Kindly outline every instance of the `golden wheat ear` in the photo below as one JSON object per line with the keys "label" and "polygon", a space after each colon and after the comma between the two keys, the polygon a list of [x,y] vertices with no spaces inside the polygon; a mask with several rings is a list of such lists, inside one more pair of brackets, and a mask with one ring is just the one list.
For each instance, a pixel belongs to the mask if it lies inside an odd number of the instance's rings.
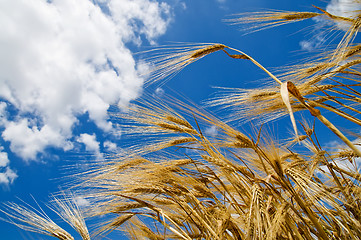
{"label": "golden wheat ear", "polygon": [[222,44],[214,43],[203,43],[199,44],[188,44],[178,45],[159,47],[159,48],[144,52],[141,54],[147,54],[146,62],[150,65],[150,71],[145,75],[149,76],[146,82],[147,85],[157,82],[161,81],[163,83],[171,78],[188,65],[202,58],[211,53],[224,49],[226,46]]}
{"label": "golden wheat ear", "polygon": [[285,24],[292,23],[309,19],[319,17],[324,17],[324,18],[337,23],[343,23],[351,25],[355,23],[355,18],[349,17],[345,17],[334,15],[318,7],[314,6],[321,13],[313,12],[300,12],[290,11],[272,10],[260,12],[253,12],[241,14],[237,14],[238,17],[231,19],[224,20],[232,24],[247,24],[247,27],[244,29],[249,33],[254,32],[269,28],[280,26]]}
{"label": "golden wheat ear", "polygon": [[60,198],[53,196],[52,203],[52,207],[49,206],[50,210],[51,209],[58,215],[67,223],[74,229],[79,233],[83,240],[90,240],[90,236],[87,227],[85,223],[85,219],[83,215],[76,202],[76,200],[75,196],[71,194],[67,194],[63,193],[61,198]]}
{"label": "golden wheat ear", "polygon": [[55,237],[61,240],[74,240],[73,236],[66,231],[60,227],[49,218],[42,209],[37,210],[32,207],[19,205],[15,203],[8,203],[3,205],[5,205],[4,209],[0,209],[0,211],[4,213],[9,219],[4,221],[8,222],[24,230],[42,234],[50,236]]}
{"label": "golden wheat ear", "polygon": [[224,21],[233,24],[247,24],[247,27],[245,29],[247,33],[254,32],[269,28],[280,26],[284,24],[301,21],[312,18],[324,15],[324,13],[306,12],[281,11],[278,10],[272,10],[274,11],[253,12],[241,14],[237,14],[238,17],[230,19]]}

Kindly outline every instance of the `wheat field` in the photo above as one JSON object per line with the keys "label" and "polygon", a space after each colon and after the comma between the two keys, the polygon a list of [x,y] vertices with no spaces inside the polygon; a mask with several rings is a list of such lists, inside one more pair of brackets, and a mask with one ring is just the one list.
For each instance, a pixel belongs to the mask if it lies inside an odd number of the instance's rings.
{"label": "wheat field", "polygon": [[[44,211],[25,204],[5,203],[0,211],[11,220],[6,220],[25,230],[41,233],[64,240],[75,239],[98,239],[115,230],[121,231],[131,239],[291,239],[361,239],[361,175],[357,167],[361,156],[359,134],[351,129],[339,129],[325,116],[335,115],[347,122],[361,126],[360,112],[361,95],[359,91],[361,83],[361,44],[354,41],[361,25],[361,12],[349,17],[335,16],[320,8],[315,8],[315,12],[297,12],[271,11],[242,14],[230,21],[236,24],[249,24],[249,32],[318,17],[349,27],[342,39],[334,48],[316,56],[313,60],[284,68],[282,73],[274,74],[245,52],[220,43],[188,44],[159,48],[146,52],[149,62],[153,67],[146,84],[150,84],[168,79],[190,64],[216,52],[224,53],[233,61],[251,61],[273,81],[268,86],[257,89],[226,89],[216,97],[207,101],[208,106],[221,108],[232,113],[233,119],[253,121],[274,122],[285,115],[293,125],[293,132],[288,139],[274,139],[274,134],[260,125],[256,125],[247,132],[236,129],[229,121],[223,120],[194,105],[170,97],[160,101],[146,94],[124,112],[116,113],[125,133],[132,141],[127,150],[103,162],[93,164],[87,171],[77,174],[73,184],[68,189],[54,195],[49,204],[50,210],[56,213],[61,219],[78,232],[78,236],[73,236],[48,217]],[[335,149],[329,148],[319,141],[315,122],[322,124],[345,144]],[[88,207],[78,207],[73,196],[80,196],[91,203]],[[210,127],[217,129],[217,134],[213,136],[205,133],[205,129]],[[87,226],[88,220],[96,223],[91,232]],[[300,120],[296,112],[305,114]]]}

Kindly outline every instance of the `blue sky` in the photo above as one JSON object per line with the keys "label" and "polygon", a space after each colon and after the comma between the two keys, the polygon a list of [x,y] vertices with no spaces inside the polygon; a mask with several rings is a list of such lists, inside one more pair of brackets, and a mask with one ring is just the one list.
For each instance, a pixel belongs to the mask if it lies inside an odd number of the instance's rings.
{"label": "blue sky", "polygon": [[[216,90],[210,86],[250,88],[261,86],[262,82],[270,81],[262,72],[249,63],[230,59],[220,52],[207,57],[189,66],[161,87],[156,84],[144,89],[141,75],[145,71],[141,61],[144,56],[136,53],[148,50],[159,45],[168,45],[176,42],[197,43],[207,42],[222,43],[246,52],[270,69],[298,62],[318,49],[322,49],[322,35],[318,35],[317,23],[312,20],[283,26],[245,35],[241,25],[230,25],[221,20],[232,18],[232,14],[271,9],[302,11],[314,11],[313,5],[338,11],[349,7],[346,0],[328,1],[241,0],[93,0],[55,0],[51,1],[39,0],[0,0],[0,23],[2,27],[0,40],[0,201],[18,201],[19,198],[32,203],[32,196],[41,203],[47,201],[49,196],[67,182],[67,176],[81,170],[81,164],[101,158],[122,148],[121,126],[109,117],[109,106],[116,104],[123,106],[147,92],[152,94],[156,91],[172,95],[174,91],[185,96],[197,104],[211,96]],[[0,222],[1,239],[39,239],[39,235],[26,233],[9,224]],[[287,119],[283,119],[281,124],[274,127],[279,132],[289,132],[292,123]]]}

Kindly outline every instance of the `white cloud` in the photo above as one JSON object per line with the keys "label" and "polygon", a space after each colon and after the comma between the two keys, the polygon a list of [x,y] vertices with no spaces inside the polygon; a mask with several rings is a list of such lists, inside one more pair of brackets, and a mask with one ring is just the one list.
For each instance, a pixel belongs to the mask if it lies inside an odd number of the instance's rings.
{"label": "white cloud", "polygon": [[[72,130],[80,115],[88,113],[91,121],[105,131],[112,131],[112,124],[108,118],[107,110],[111,104],[125,105],[141,93],[143,82],[132,54],[125,44],[129,42],[140,44],[143,37],[153,44],[156,38],[164,33],[171,18],[170,8],[167,4],[149,0],[105,0],[99,1],[83,0],[26,0],[8,1],[0,0],[0,21],[2,25],[0,37],[0,98],[7,102],[0,102],[0,123],[5,129],[1,135],[3,139],[10,142],[10,150],[26,160],[36,159],[37,154],[44,152],[47,147],[55,147],[67,150],[71,148]],[[9,120],[6,105],[11,105],[18,113]],[[104,11],[96,4],[101,2]]]}
{"label": "white cloud", "polygon": [[73,200],[75,203],[79,208],[83,208],[89,206],[90,204],[90,202],[86,199],[82,197],[78,196],[75,196]]}
{"label": "white cloud", "polygon": [[7,167],[5,172],[0,172],[0,184],[8,185],[12,183],[13,183],[13,181],[17,178],[17,174],[11,169],[8,167]]}
{"label": "white cloud", "polygon": [[23,119],[17,122],[9,122],[5,125],[5,129],[2,134],[3,139],[10,142],[10,149],[15,153],[24,159],[29,160],[34,160],[37,158],[37,154],[42,151],[48,146],[62,147],[65,151],[71,148],[71,143],[67,142],[60,132],[55,130],[47,124],[41,127],[40,129],[36,126],[32,126],[27,119]]}
{"label": "white cloud", "polygon": [[8,154],[5,152],[3,152],[4,149],[1,145],[0,147],[0,184],[4,185],[8,185],[14,181],[17,177],[17,174],[10,168],[8,166],[10,162],[8,158]]}
{"label": "white cloud", "polygon": [[154,92],[153,97],[162,98],[164,96],[165,92],[165,90],[163,88],[159,87],[157,88],[156,88]]}
{"label": "white cloud", "polygon": [[3,126],[6,121],[7,114],[6,107],[7,109],[7,104],[5,102],[1,102],[0,100],[0,127],[2,124]]}
{"label": "white cloud", "polygon": [[301,49],[306,51],[310,51],[309,52],[313,50],[314,48],[314,44],[310,41],[308,41],[304,40],[300,42]]}
{"label": "white cloud", "polygon": [[5,152],[2,151],[4,150],[3,147],[0,146],[0,167],[6,167],[9,163],[8,154]]}
{"label": "white cloud", "polygon": [[[115,22],[118,26],[123,25],[120,31],[125,31],[121,33],[123,34],[125,40],[134,39],[136,38],[134,31],[144,34],[149,41],[152,42],[154,38],[165,32],[168,22],[163,20],[162,15],[159,11],[161,10],[163,14],[168,15],[170,14],[170,10],[169,6],[165,3],[157,3],[153,1],[144,0],[120,1],[114,0],[109,2],[108,6]],[[141,24],[138,24],[134,19],[139,20]]]}
{"label": "white cloud", "polygon": [[215,126],[210,126],[210,127],[205,129],[205,134],[212,137],[216,137],[218,133],[217,127]]}
{"label": "white cloud", "polygon": [[185,2],[181,2],[180,5],[184,11],[185,10],[187,9],[187,6]]}
{"label": "white cloud", "polygon": [[78,142],[84,144],[87,151],[97,154],[97,155],[100,154],[100,144],[96,139],[96,135],[94,134],[91,135],[87,134],[80,134],[80,135],[77,139]]}
{"label": "white cloud", "polygon": [[326,10],[332,14],[345,17],[355,17],[355,16],[360,13],[357,11],[361,10],[361,2],[357,0],[331,0],[331,1],[327,6]]}
{"label": "white cloud", "polygon": [[304,40],[300,42],[301,49],[305,51],[311,52],[320,47],[325,40],[322,35],[316,35],[310,40]]}
{"label": "white cloud", "polygon": [[103,144],[103,145],[106,150],[107,151],[111,152],[115,152],[117,149],[117,145],[114,143],[110,141],[105,141]]}

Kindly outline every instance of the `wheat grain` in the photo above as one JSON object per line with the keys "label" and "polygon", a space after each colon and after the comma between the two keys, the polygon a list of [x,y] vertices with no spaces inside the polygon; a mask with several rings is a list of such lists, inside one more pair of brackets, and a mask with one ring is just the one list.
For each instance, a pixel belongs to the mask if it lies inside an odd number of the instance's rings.
{"label": "wheat grain", "polygon": [[185,138],[180,138],[173,140],[171,140],[168,144],[169,146],[173,146],[182,144],[187,143],[194,142],[197,140],[192,137],[183,137]]}
{"label": "wheat grain", "polygon": [[177,117],[172,116],[168,115],[170,116],[166,116],[166,118],[167,120],[172,122],[186,127],[190,129],[193,129],[192,125],[188,122],[187,121]]}
{"label": "wheat grain", "polygon": [[194,52],[190,57],[196,59],[217,51],[222,50],[225,48],[226,48],[226,46],[222,44],[217,44],[213,45],[206,47],[202,49],[200,49]]}

